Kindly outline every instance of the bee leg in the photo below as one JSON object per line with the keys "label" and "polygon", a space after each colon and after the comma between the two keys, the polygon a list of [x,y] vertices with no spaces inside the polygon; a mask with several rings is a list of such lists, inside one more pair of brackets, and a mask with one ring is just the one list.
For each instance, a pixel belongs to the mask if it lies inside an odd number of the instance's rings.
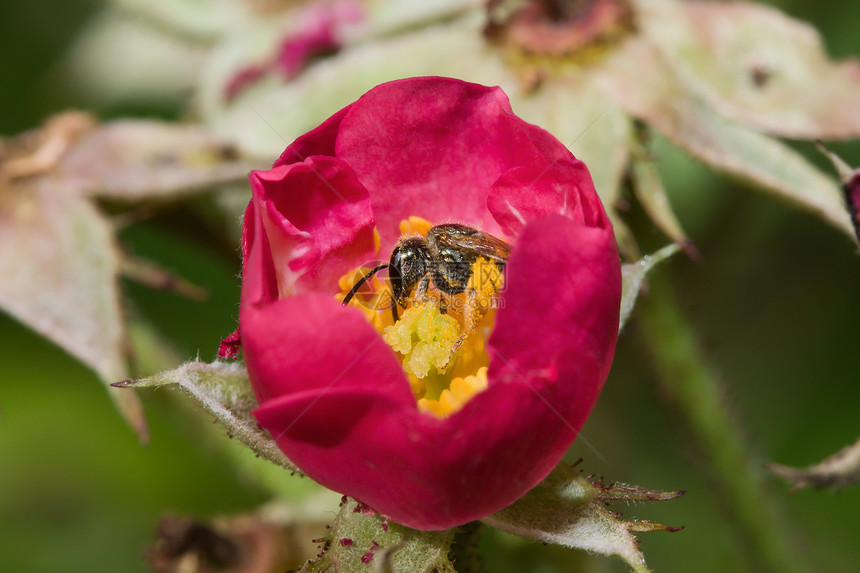
{"label": "bee leg", "polygon": [[466,296],[465,304],[463,309],[464,325],[463,331],[461,335],[452,347],[451,352],[452,357],[457,352],[463,343],[477,328],[478,324],[485,313],[485,311],[478,302],[477,292],[473,289],[467,288],[465,292]]}
{"label": "bee leg", "polygon": [[416,289],[415,294],[415,299],[421,302],[425,302],[427,298],[427,292],[429,288],[431,276],[428,272],[421,280]]}
{"label": "bee leg", "polygon": [[450,353],[451,359],[458,352],[463,343],[466,339],[468,337],[468,333],[465,333],[459,337],[456,342],[452,345]]}

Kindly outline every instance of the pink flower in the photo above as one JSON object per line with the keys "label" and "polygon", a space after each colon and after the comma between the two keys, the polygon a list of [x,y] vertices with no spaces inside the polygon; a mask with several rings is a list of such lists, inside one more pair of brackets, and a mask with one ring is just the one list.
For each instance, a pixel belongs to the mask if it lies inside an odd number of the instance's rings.
{"label": "pink flower", "polygon": [[[600,393],[614,354],[620,299],[620,265],[612,229],[585,167],[552,135],[515,117],[502,90],[444,78],[413,78],[381,84],[288,147],[272,169],[250,174],[253,197],[245,214],[243,239],[244,269],[239,323],[242,349],[259,405],[254,414],[286,454],[303,472],[327,487],[356,498],[402,525],[424,530],[446,529],[487,515],[512,503],[544,478],[571,445]],[[415,391],[397,353],[385,341],[364,310],[342,306],[341,277],[369,261],[386,260],[401,237],[401,222],[418,215],[433,224],[459,222],[505,240],[512,246],[490,338],[473,344],[469,365],[488,364],[487,389],[467,397],[461,407],[443,418],[417,408]]]}

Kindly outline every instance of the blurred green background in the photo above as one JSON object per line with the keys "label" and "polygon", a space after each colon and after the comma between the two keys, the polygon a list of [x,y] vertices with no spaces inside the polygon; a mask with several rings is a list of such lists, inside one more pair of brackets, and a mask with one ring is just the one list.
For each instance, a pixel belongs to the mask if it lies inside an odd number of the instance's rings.
{"label": "blurred green background", "polygon": [[[756,464],[767,460],[798,466],[810,465],[853,441],[860,432],[860,355],[856,331],[860,318],[860,258],[846,238],[816,220],[716,176],[662,141],[657,141],[660,166],[680,218],[703,256],[697,263],[678,255],[661,270],[671,276],[708,359],[725,383],[725,398],[758,456]],[[235,467],[230,448],[206,419],[169,390],[143,393],[152,442],[144,448],[116,413],[93,373],[6,315],[0,318],[0,570],[26,573],[145,572],[143,552],[161,515],[168,512],[203,517],[254,509],[267,495]],[[702,454],[689,439],[682,421],[656,388],[634,317],[619,343],[618,356],[603,396],[582,434],[603,460],[580,440],[570,458],[584,457],[586,471],[652,488],[687,490],[679,501],[618,509],[629,516],[687,526],[681,533],[640,535],[648,563],[658,572],[697,571],[744,571],[734,533],[708,480]],[[124,230],[119,238],[130,251],[157,261],[210,291],[203,303],[125,283],[124,293],[135,315],[158,326],[183,358],[213,359],[219,339],[234,328],[238,312],[238,253],[212,237],[197,215],[205,199],[171,208]],[[57,60],[100,4],[95,0],[34,0],[3,3],[0,15],[0,135],[10,135],[37,125],[47,114],[87,102],[74,101],[57,74]],[[840,492],[802,492],[789,497],[786,485],[773,478],[770,482],[802,549],[819,571],[852,572],[860,565],[860,486]],[[624,571],[621,563],[485,532],[488,571]],[[857,38],[860,4],[852,0],[827,3],[785,0],[771,3],[819,27],[834,58],[860,54]],[[645,250],[665,242],[634,205],[629,215]],[[175,117],[183,110],[168,107],[96,110],[105,118],[127,114]],[[860,145],[833,145],[851,164],[860,165]],[[805,142],[796,147],[827,168]]]}

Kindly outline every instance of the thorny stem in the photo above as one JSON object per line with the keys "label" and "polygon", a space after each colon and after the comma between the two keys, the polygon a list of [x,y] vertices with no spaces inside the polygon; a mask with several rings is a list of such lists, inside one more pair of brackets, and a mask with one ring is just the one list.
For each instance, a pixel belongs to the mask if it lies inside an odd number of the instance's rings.
{"label": "thorny stem", "polygon": [[677,304],[670,280],[660,273],[655,273],[650,279],[648,296],[640,299],[638,324],[642,338],[650,354],[659,383],[682,415],[694,439],[710,464],[708,471],[747,551],[754,570],[778,573],[800,572],[805,569],[791,547],[791,540],[773,500],[764,486],[759,464],[753,463],[741,432],[725,406],[718,378],[704,361],[693,331]]}

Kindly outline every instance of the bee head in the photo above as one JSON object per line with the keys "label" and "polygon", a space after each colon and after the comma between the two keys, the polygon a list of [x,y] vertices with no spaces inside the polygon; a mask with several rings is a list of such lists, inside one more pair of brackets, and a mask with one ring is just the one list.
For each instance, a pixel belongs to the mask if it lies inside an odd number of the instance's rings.
{"label": "bee head", "polygon": [[418,237],[404,239],[399,242],[391,254],[389,265],[389,278],[394,299],[402,306],[406,306],[407,299],[412,290],[430,270],[431,262],[430,253],[425,239]]}

